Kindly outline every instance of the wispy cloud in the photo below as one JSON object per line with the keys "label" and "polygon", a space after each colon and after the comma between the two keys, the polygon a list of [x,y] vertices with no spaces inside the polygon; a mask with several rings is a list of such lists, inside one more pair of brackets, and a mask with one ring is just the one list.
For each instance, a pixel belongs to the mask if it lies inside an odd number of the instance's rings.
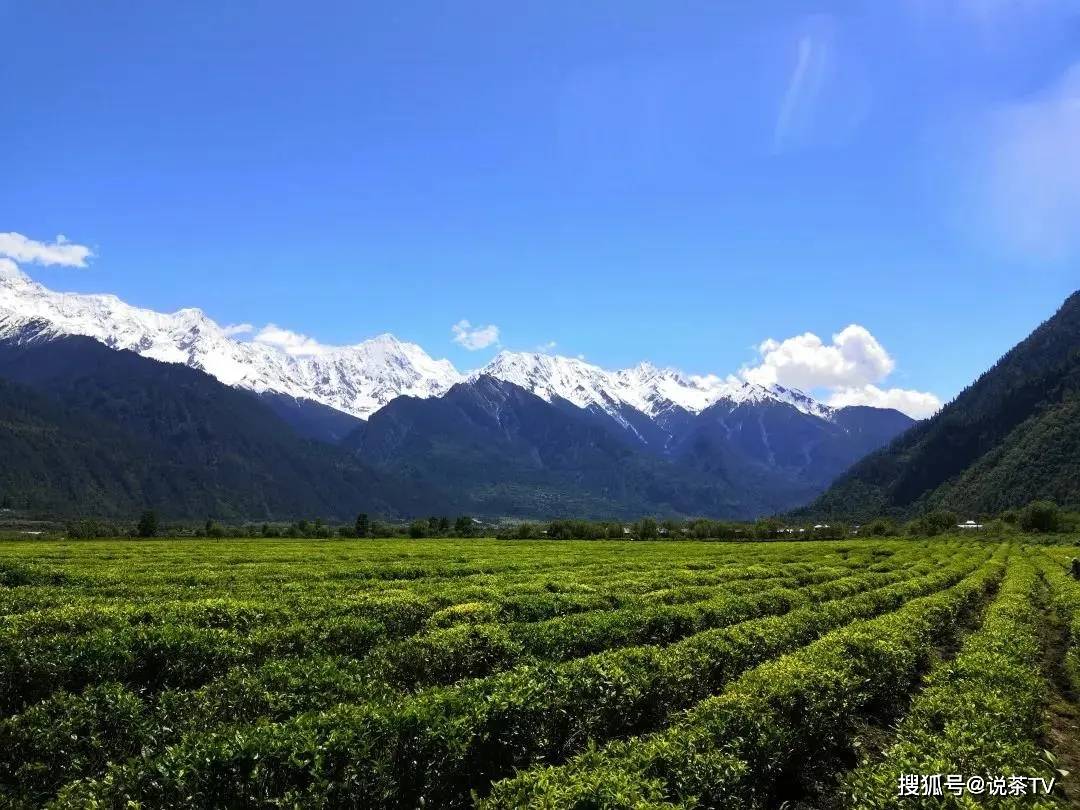
{"label": "wispy cloud", "polygon": [[874,91],[863,56],[866,46],[850,21],[830,14],[812,14],[799,19],[796,30],[783,36],[781,57],[787,75],[776,90],[776,110],[773,126],[771,148],[776,155],[805,149],[836,148],[848,144],[860,129],[873,105]]}
{"label": "wispy cloud", "polygon": [[1066,24],[1064,16],[1074,13],[1076,9],[1074,0],[928,0],[921,4],[923,15],[945,13],[954,14],[974,27],[982,44],[991,47],[998,46],[1029,34],[1032,26]]}
{"label": "wispy cloud", "polygon": [[1072,258],[1080,249],[1080,65],[1078,61],[1051,88],[1033,98],[1001,107],[993,112],[982,128],[986,138],[973,167],[972,183],[983,213],[982,227],[989,227],[992,236],[1006,248],[1036,260],[1062,260]]}
{"label": "wispy cloud", "polygon": [[535,347],[534,351],[542,353],[548,353],[552,352],[556,349],[557,345],[556,341],[552,340],[541,344]]}
{"label": "wispy cloud", "polygon": [[255,327],[249,323],[239,323],[237,324],[230,324],[222,327],[222,331],[229,336],[235,336],[254,332]]}
{"label": "wispy cloud", "polygon": [[795,44],[794,62],[779,107],[773,132],[773,149],[780,153],[804,141],[813,125],[819,98],[826,84],[832,60],[833,40],[831,25],[826,18],[816,16],[808,19]]}
{"label": "wispy cloud", "polygon": [[322,344],[310,337],[272,324],[268,324],[252,337],[254,342],[272,346],[292,356],[301,357],[318,355],[333,351],[335,347]]}
{"label": "wispy cloud", "polygon": [[451,327],[454,342],[470,351],[480,350],[498,344],[500,335],[499,327],[493,324],[485,326],[473,326],[468,320],[462,319]]}
{"label": "wispy cloud", "polygon": [[93,251],[88,247],[70,242],[65,236],[59,234],[52,243],[34,240],[15,232],[2,232],[0,236],[0,255],[19,263],[32,263],[44,265],[57,265],[71,267],[86,267],[88,259],[93,257]]}

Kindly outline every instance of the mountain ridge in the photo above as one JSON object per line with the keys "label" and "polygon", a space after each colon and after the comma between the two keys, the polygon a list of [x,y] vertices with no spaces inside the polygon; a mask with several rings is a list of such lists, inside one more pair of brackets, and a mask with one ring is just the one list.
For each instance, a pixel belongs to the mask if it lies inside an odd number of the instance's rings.
{"label": "mountain ridge", "polygon": [[[924,509],[943,508],[987,512],[1022,506],[1028,499],[1053,496],[1067,506],[1080,506],[1080,430],[1071,419],[1080,391],[1080,291],[1068,297],[1059,310],[998,360],[933,417],[918,424],[886,446],[870,454],[844,473],[823,495],[799,513],[860,519],[887,513],[902,517]],[[1061,457],[1050,462],[1046,454]]]}
{"label": "mountain ridge", "polygon": [[[254,397],[265,409],[252,419],[263,424],[271,413],[279,430],[329,445],[325,461],[342,447],[355,465],[429,494],[428,503],[459,503],[471,510],[526,516],[561,514],[697,513],[728,517],[747,517],[792,508],[821,492],[840,471],[914,422],[908,417],[889,409],[832,408],[797,390],[711,375],[695,376],[645,363],[613,372],[578,359],[533,352],[501,352],[484,368],[462,375],[448,361],[432,359],[419,347],[386,334],[347,348],[313,350],[309,345],[298,354],[256,341],[237,341],[199,310],[185,308],[169,315],[131,307],[114,296],[53,293],[20,273],[0,278],[0,346],[35,348],[46,370],[64,358],[66,341],[76,336],[110,351],[202,373],[222,386]],[[113,375],[106,383],[93,382],[104,400],[117,400],[111,413],[124,413],[124,396],[138,402],[141,394]],[[38,370],[24,367],[16,382],[55,385],[33,379]],[[63,372],[73,380],[81,377],[77,363]],[[172,424],[167,403],[160,402],[164,423]],[[151,371],[135,364],[141,377],[156,378]],[[408,502],[379,495],[381,502]]]}
{"label": "mountain ridge", "polygon": [[444,495],[372,469],[342,450],[298,437],[260,398],[184,365],[161,363],[125,350],[114,350],[83,336],[53,337],[29,334],[20,342],[0,340],[0,457],[0,492],[17,506],[56,515],[131,516],[148,507],[157,509],[165,518],[273,520],[318,515],[346,518],[361,510],[404,516],[451,505]]}
{"label": "mountain ridge", "polygon": [[434,359],[418,345],[385,333],[347,347],[283,348],[254,340],[238,340],[197,308],[184,308],[169,314],[132,306],[111,294],[55,293],[16,269],[0,273],[0,337],[17,335],[31,323],[45,324],[41,334],[87,336],[115,349],[127,349],[158,361],[180,363],[204,371],[224,383],[262,393],[317,402],[363,420],[398,396],[439,397],[455,384],[485,374],[517,384],[549,401],[554,395],[583,408],[604,412],[627,430],[633,427],[623,411],[628,407],[658,422],[679,418],[683,412],[698,413],[721,399],[733,402],[779,400],[828,420],[835,410],[804,393],[777,385],[764,387],[728,376],[686,374],[645,362],[624,370],[608,371],[583,360],[534,352],[500,352],[483,368],[462,374],[447,360]]}

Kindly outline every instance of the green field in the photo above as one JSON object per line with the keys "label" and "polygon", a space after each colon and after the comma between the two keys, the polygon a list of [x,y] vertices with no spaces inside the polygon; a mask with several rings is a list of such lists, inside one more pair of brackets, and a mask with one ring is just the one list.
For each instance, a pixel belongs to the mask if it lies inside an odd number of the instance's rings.
{"label": "green field", "polygon": [[[1080,806],[1076,689],[1080,684],[1080,586],[1065,569],[1079,547],[952,539],[731,543],[663,542],[169,540],[0,543],[0,807],[162,807],[553,808],[769,807]],[[986,778],[982,795],[897,797],[904,773]],[[1013,775],[1047,780],[1021,790]]]}

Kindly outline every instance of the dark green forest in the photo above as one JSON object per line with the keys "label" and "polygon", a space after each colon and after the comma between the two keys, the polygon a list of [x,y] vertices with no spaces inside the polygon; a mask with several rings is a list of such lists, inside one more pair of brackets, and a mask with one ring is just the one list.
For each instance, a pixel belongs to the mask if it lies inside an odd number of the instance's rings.
{"label": "dark green forest", "polygon": [[1019,507],[1036,498],[1049,498],[1069,507],[1080,505],[1080,293],[1075,292],[1056,313],[932,418],[919,424],[852,467],[824,495],[796,515],[864,519],[882,515],[903,517],[933,508],[987,513]]}
{"label": "dark green forest", "polygon": [[298,437],[271,409],[247,392],[226,387],[204,374],[180,365],[154,362],[129,352],[115,351],[87,338],[68,338],[46,343],[0,346],[0,502],[29,512],[67,516],[134,516],[151,507],[166,517],[210,516],[218,519],[283,518],[306,514],[349,515],[364,506],[383,514],[416,514],[448,507],[423,486],[407,485],[358,463],[348,452]]}

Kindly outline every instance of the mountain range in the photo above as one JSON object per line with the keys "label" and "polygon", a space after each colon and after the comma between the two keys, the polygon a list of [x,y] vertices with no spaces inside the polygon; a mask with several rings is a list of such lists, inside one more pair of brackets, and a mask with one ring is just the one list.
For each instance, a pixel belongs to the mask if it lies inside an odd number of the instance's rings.
{"label": "mountain range", "polygon": [[[162,509],[184,515],[280,517],[302,513],[341,516],[364,509],[398,515],[441,509],[496,516],[704,514],[721,517],[751,517],[804,504],[860,458],[909,428],[914,421],[897,411],[862,407],[831,408],[796,390],[643,365],[612,372],[578,359],[528,352],[501,352],[484,368],[464,373],[413,344],[385,334],[351,347],[289,350],[257,340],[240,340],[195,308],[164,314],[131,306],[114,296],[56,293],[11,269],[0,272],[0,378],[6,379],[10,426],[29,416],[15,404],[45,398],[34,414],[52,420],[58,436],[75,431],[90,442],[80,424],[98,424],[101,436],[115,436],[116,463],[131,453],[150,460],[182,439],[184,475],[143,464],[143,480],[128,479],[121,493],[79,500],[76,481],[54,486],[43,505],[118,513],[172,498]],[[276,497],[277,459],[287,458],[287,465],[310,482],[293,499]],[[42,427],[26,423],[20,429],[21,457],[32,460]],[[194,483],[185,500],[150,482],[179,477]],[[182,418],[167,405],[171,386],[205,395],[186,399]],[[233,477],[207,477],[207,469],[221,474],[223,457],[239,465]],[[260,480],[259,497],[251,501],[251,480]],[[90,457],[81,461],[88,476],[96,472]],[[109,490],[103,472],[95,486]],[[246,437],[239,421],[257,431]],[[233,498],[229,488],[249,488]]]}
{"label": "mountain range", "polygon": [[687,375],[673,369],[659,369],[646,362],[622,371],[608,371],[579,359],[531,352],[500,352],[486,367],[462,374],[447,360],[434,360],[419,346],[385,333],[352,346],[284,349],[264,342],[237,339],[197,308],[185,308],[170,314],[134,307],[112,295],[53,292],[19,271],[0,267],[0,338],[14,335],[31,325],[39,335],[84,335],[115,349],[126,349],[155,360],[183,364],[204,371],[225,384],[267,394],[320,404],[363,420],[398,396],[439,397],[453,385],[487,375],[521,386],[545,400],[562,399],[584,409],[604,413],[632,433],[636,416],[642,414],[661,425],[700,411],[722,399],[736,403],[774,401],[790,404],[805,413],[828,419],[834,410],[801,392],[774,385],[766,387],[714,375]]}

